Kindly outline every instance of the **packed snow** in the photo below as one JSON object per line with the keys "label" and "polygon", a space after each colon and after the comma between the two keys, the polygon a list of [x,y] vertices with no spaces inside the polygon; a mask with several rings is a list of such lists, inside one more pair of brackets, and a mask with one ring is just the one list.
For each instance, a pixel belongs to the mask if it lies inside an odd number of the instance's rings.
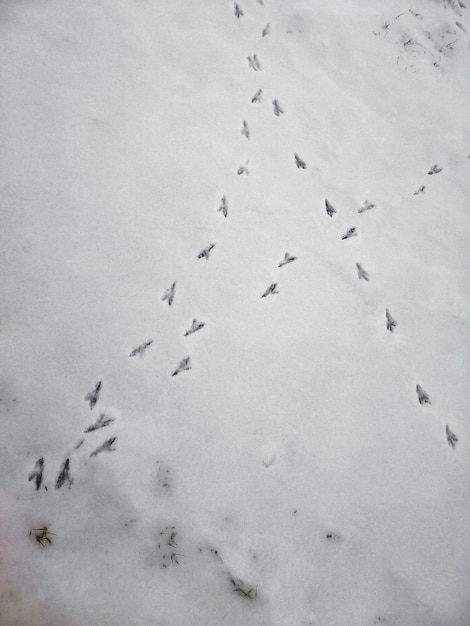
{"label": "packed snow", "polygon": [[468,202],[470,158],[470,6],[459,0],[223,0],[2,1],[0,9],[2,245],[0,457],[0,624],[7,626],[465,626],[470,623],[470,427],[468,418],[470,270]]}

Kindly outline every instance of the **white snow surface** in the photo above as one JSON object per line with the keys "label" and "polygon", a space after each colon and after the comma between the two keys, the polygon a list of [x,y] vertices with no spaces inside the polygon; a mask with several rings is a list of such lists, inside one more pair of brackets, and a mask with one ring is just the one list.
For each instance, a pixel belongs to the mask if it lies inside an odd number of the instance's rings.
{"label": "white snow surface", "polygon": [[[147,0],[3,0],[0,6],[1,227],[0,578],[0,623],[4,626],[467,626],[470,622],[470,598],[469,251],[470,88],[469,60],[470,6],[456,0],[241,0],[238,19],[231,1]],[[45,469],[38,491],[28,478],[42,457]],[[56,481],[68,458],[71,478],[58,488]],[[95,407],[84,399],[102,381]],[[386,329],[386,308],[398,323],[392,333]],[[418,403],[417,384],[430,396],[430,403]],[[161,299],[176,281],[173,304]],[[446,425],[458,440],[453,448],[446,439]],[[44,526],[51,542],[36,540]],[[325,211],[325,199],[337,210],[331,217]],[[260,296],[275,282],[279,293]],[[205,325],[185,336],[194,320]],[[297,259],[278,268],[286,254]],[[207,259],[197,255],[215,243]],[[83,432],[101,419],[106,426]],[[228,215],[218,210],[225,195]],[[357,262],[369,277],[358,278]],[[341,239],[354,226],[357,236]],[[255,54],[261,69],[249,66]],[[376,206],[358,214],[367,201]],[[274,115],[274,99],[284,113]],[[307,164],[296,168],[295,154]],[[261,88],[260,102],[250,101]]]}

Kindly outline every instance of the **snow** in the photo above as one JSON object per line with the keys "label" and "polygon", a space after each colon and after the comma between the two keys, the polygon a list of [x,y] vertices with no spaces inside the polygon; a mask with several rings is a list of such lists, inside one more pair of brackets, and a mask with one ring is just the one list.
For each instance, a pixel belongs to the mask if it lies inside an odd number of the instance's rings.
{"label": "snow", "polygon": [[[0,623],[10,626],[270,625],[275,626],[465,626],[470,620],[469,470],[468,377],[469,372],[468,209],[470,152],[469,9],[456,0],[330,0],[244,0],[237,19],[234,3],[134,0],[25,2],[1,3],[2,362],[0,416]],[[35,478],[43,457],[45,471],[38,491]],[[417,385],[429,395],[429,403],[419,403]],[[397,324],[387,331],[387,310]],[[172,303],[165,295],[175,282]],[[205,326],[188,334],[195,321]],[[357,236],[341,239],[353,227]],[[337,211],[327,214],[325,200]]]}

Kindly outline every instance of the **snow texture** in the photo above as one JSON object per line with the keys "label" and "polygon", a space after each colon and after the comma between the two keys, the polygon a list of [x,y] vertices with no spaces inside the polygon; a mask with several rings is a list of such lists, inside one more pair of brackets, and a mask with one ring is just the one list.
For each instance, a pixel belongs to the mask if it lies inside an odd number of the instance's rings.
{"label": "snow texture", "polygon": [[470,295],[469,291],[470,101],[470,4],[465,0],[258,0],[190,2],[186,0],[4,1],[0,4],[1,227],[0,528],[0,625],[18,626],[468,626],[470,611],[470,422],[468,418]]}

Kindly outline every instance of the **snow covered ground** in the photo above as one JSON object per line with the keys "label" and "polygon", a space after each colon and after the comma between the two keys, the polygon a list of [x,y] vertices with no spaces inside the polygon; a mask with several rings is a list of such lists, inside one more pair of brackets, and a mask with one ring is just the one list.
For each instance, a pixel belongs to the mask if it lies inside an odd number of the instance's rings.
{"label": "snow covered ground", "polygon": [[459,0],[240,0],[239,6],[220,0],[3,1],[0,6],[2,264],[0,450],[0,624],[7,626],[374,626],[467,626],[470,622],[470,427],[468,417],[470,270],[468,206],[470,155],[469,9]]}

